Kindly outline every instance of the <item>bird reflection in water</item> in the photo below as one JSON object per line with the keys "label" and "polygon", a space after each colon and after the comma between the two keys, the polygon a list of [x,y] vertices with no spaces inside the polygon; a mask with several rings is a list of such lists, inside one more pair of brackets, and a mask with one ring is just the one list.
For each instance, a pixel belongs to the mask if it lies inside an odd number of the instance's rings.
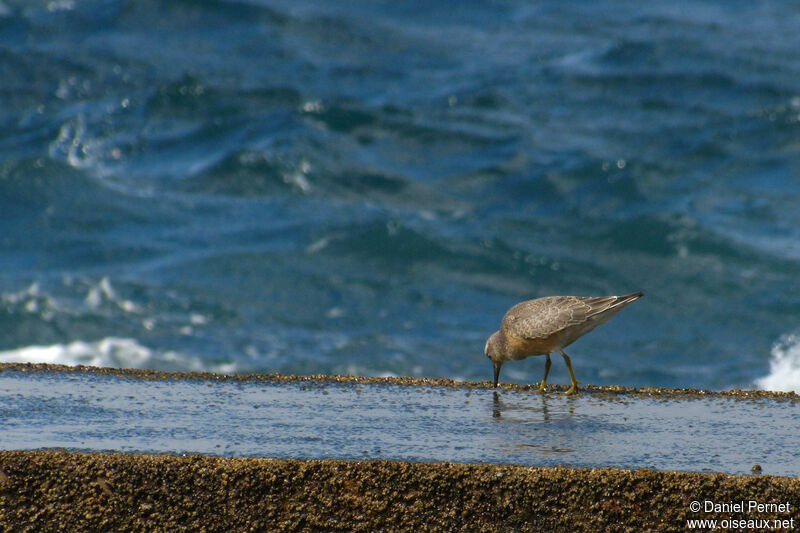
{"label": "bird reflection in water", "polygon": [[501,410],[502,402],[501,404],[499,393],[495,391],[493,394],[493,418],[497,419],[501,418]]}
{"label": "bird reflection in water", "polygon": [[[493,391],[493,403],[492,418],[501,420],[503,411],[509,409],[519,409],[519,407],[508,407],[502,400],[499,392]],[[552,399],[546,395],[538,396],[541,402],[541,411],[542,421],[546,423],[550,422],[551,416],[548,404]],[[568,407],[567,412],[569,416],[575,415],[576,398],[571,396],[565,398]],[[525,407],[525,409],[533,411],[537,410],[535,406]],[[535,397],[532,397],[535,403]]]}

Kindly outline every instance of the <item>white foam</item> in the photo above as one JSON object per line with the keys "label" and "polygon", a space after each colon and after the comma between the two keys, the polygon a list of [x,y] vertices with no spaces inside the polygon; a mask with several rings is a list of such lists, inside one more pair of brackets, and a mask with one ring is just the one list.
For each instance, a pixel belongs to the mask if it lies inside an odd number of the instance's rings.
{"label": "white foam", "polygon": [[102,277],[98,282],[89,286],[84,302],[89,309],[96,310],[102,306],[105,302],[113,304],[123,311],[129,313],[141,313],[140,307],[132,301],[126,300],[118,296],[108,277]]}
{"label": "white foam", "polygon": [[[6,292],[0,293],[0,303],[5,304],[12,313],[33,314],[39,314],[44,320],[49,321],[59,314],[72,316],[81,315],[87,311],[95,313],[102,312],[104,308],[116,307],[125,313],[136,314],[143,314],[144,308],[132,301],[120,297],[108,277],[103,277],[96,281],[84,280],[76,282],[71,279],[63,279],[64,286],[71,289],[71,291],[80,290],[85,287],[87,292],[80,305],[72,297],[53,297],[40,287],[39,283],[35,282],[25,289],[17,292]],[[193,324],[196,319],[192,318]]]}
{"label": "white foam", "polygon": [[756,380],[756,384],[760,389],[776,391],[791,391],[800,392],[800,332],[781,337],[781,340],[771,349],[770,371],[768,375]]}
{"label": "white foam", "polygon": [[143,368],[178,371],[211,371],[223,373],[233,373],[237,371],[237,365],[233,363],[210,365],[203,364],[202,360],[173,351],[156,351],[141,345],[134,339],[109,337],[94,342],[76,341],[66,344],[58,344],[47,346],[30,346],[12,350],[0,351],[0,361],[11,363],[42,363],[59,364],[71,366],[80,365],[122,368]]}

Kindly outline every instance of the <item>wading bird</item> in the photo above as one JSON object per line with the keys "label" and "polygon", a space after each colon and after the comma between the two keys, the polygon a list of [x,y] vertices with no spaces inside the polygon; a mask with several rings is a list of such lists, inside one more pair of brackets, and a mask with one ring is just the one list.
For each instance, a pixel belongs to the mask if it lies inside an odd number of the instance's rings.
{"label": "wading bird", "polygon": [[511,360],[518,361],[530,356],[546,355],[545,372],[537,392],[546,392],[546,381],[551,365],[550,353],[557,352],[562,355],[569,371],[571,382],[571,386],[565,394],[570,395],[577,393],[579,383],[575,378],[569,356],[564,352],[565,348],[582,336],[607,321],[629,304],[642,296],[642,291],[622,296],[589,297],[559,296],[545,297],[521,302],[510,308],[503,317],[500,330],[492,334],[488,339],[485,346],[485,354],[494,364],[494,388],[498,385],[500,369],[503,363]]}

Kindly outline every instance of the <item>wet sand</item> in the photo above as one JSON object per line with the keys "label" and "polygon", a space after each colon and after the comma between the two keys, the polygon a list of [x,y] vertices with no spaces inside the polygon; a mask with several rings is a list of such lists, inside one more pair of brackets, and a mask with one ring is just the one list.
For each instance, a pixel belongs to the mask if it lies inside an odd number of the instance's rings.
{"label": "wet sand", "polygon": [[[641,470],[544,468],[497,465],[365,461],[248,459],[186,456],[0,451],[0,522],[5,531],[465,531],[686,531],[687,518],[788,519],[796,517],[800,502],[800,479],[783,477],[664,472]],[[789,503],[791,512],[693,514],[688,507],[692,500],[723,502]]]}

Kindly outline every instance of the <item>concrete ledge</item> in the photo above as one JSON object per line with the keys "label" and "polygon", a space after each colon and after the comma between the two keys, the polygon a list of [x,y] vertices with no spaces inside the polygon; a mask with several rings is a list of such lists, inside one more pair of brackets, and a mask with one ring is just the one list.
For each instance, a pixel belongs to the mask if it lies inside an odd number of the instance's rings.
{"label": "concrete ledge", "polygon": [[[687,531],[688,519],[791,520],[800,508],[800,479],[782,477],[664,472],[645,470],[543,468],[497,465],[369,461],[248,459],[188,456],[2,451],[0,455],[0,523],[6,531],[421,531]],[[724,503],[747,501],[789,505],[789,512],[690,512],[689,505],[692,501]]]}

